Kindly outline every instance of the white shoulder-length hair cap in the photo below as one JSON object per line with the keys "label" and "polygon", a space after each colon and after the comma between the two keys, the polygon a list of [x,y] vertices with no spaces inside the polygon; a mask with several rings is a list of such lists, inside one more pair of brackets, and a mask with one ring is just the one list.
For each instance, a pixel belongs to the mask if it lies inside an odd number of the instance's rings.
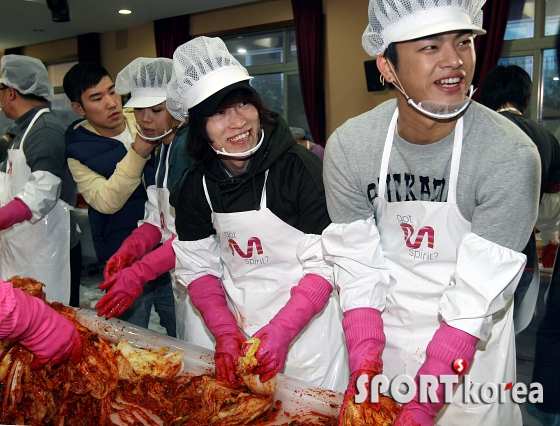
{"label": "white shoulder-length hair cap", "polygon": [[384,52],[390,43],[411,40],[450,31],[470,30],[476,35],[481,35],[487,33],[482,28],[482,7],[486,0],[370,0],[368,10],[369,23],[362,37],[362,46],[369,55],[374,57]]}
{"label": "white shoulder-length hair cap", "polygon": [[173,61],[168,58],[150,58],[140,57],[135,59],[122,70],[118,74],[115,81],[115,91],[122,95],[130,93],[131,97],[124,107],[141,108],[148,108],[159,104],[166,100],[166,96],[167,84],[171,78],[173,67]]}
{"label": "white shoulder-length hair cap", "polygon": [[220,90],[235,83],[252,79],[245,68],[233,56],[228,50],[224,42],[218,37],[211,38],[200,36],[176,48],[173,57],[173,74],[167,88],[167,109],[176,119],[183,120],[188,117],[188,110],[199,104]]}

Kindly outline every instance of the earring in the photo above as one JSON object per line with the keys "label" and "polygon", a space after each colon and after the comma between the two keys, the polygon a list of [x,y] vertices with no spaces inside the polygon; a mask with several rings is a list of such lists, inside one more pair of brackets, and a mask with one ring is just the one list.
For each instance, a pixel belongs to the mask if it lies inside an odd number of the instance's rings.
{"label": "earring", "polygon": [[385,83],[385,80],[383,75],[381,74],[380,73],[380,77],[379,80],[380,78],[380,82],[384,87]]}

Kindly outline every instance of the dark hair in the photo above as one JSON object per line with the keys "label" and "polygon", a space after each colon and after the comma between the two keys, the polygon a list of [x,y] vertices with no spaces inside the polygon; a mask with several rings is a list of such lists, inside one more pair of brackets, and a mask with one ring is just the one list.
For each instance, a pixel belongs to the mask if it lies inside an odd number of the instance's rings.
{"label": "dark hair", "polygon": [[522,68],[516,65],[503,66],[499,65],[489,71],[482,81],[480,97],[482,104],[495,111],[509,102],[522,112],[526,109],[530,99],[532,83],[529,74]]}
{"label": "dark hair", "polygon": [[[197,162],[205,164],[211,162],[216,156],[210,145],[210,141],[206,129],[206,123],[209,118],[195,113],[191,109],[189,112],[189,118],[188,120],[189,128],[187,140],[186,153]],[[229,93],[222,101],[216,110],[226,109],[240,103],[248,103],[253,105],[258,110],[260,125],[265,126],[278,120],[271,115],[271,111],[267,109],[257,92],[252,92],[245,90],[236,90]]]}
{"label": "dark hair", "polygon": [[97,85],[104,76],[111,77],[107,70],[102,66],[92,62],[85,62],[74,65],[66,74],[63,80],[63,87],[66,94],[71,102],[77,102],[83,106],[81,96],[87,90]]}
{"label": "dark hair", "polygon": [[391,62],[395,70],[396,71],[398,67],[398,57],[396,45],[398,44],[394,43],[390,43],[383,54],[384,57]]}
{"label": "dark hair", "polygon": [[28,101],[32,101],[36,102],[47,103],[48,101],[46,98],[32,94],[23,94],[15,89],[18,93],[20,97]]}

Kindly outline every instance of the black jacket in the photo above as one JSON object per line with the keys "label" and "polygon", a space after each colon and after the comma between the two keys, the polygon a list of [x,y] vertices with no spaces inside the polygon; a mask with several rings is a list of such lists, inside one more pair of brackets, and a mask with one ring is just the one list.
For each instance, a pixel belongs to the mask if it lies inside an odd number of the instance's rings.
{"label": "black jacket", "polygon": [[232,178],[228,177],[220,163],[218,157],[211,164],[199,164],[185,172],[172,191],[170,201],[176,210],[176,219],[175,223],[179,239],[185,241],[195,241],[206,238],[215,233],[211,220],[212,211],[205,197],[202,180],[204,174],[214,211],[220,213],[228,213],[254,210],[259,208],[266,170],[269,170],[266,187],[267,197],[267,207],[278,217],[286,223],[307,234],[320,234],[330,223],[326,205],[322,174],[322,161],[314,154],[296,143],[285,121],[276,114],[272,114],[279,119],[276,123],[266,126],[263,144],[252,157],[246,173]]}

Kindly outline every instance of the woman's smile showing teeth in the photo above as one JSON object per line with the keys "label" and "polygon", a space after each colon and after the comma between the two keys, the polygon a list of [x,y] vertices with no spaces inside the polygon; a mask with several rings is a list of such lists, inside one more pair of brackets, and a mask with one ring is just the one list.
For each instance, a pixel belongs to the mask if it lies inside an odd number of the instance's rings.
{"label": "woman's smile showing teeth", "polygon": [[229,142],[237,142],[242,141],[250,136],[250,131],[246,131],[248,132],[245,132],[236,136],[229,138],[228,139]]}

